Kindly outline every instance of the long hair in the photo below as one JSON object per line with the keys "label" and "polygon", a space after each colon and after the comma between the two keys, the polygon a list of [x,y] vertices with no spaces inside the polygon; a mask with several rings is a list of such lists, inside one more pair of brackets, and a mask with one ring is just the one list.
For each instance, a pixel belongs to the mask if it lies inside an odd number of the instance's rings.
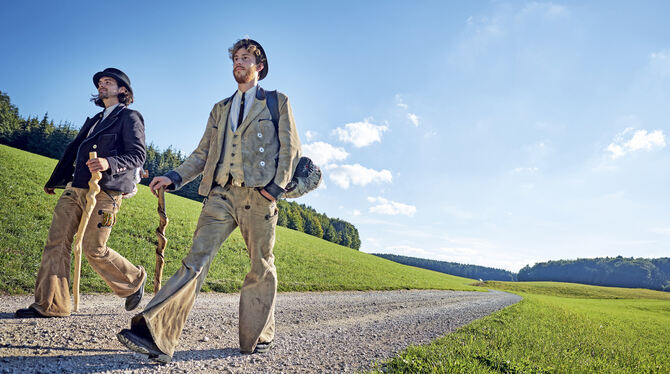
{"label": "long hair", "polygon": [[[122,103],[127,106],[134,102],[134,98],[132,92],[126,87],[126,93],[118,93],[117,97],[120,103]],[[97,106],[105,108],[103,100],[99,98],[99,94],[97,95],[90,95],[92,96],[90,100],[92,102]],[[124,85],[119,87],[125,87]],[[118,86],[118,81],[117,84]]]}

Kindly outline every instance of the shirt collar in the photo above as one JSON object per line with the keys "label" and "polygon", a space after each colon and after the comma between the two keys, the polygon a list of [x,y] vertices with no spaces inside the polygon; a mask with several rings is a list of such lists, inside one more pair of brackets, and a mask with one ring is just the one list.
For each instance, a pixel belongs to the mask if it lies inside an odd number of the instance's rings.
{"label": "shirt collar", "polygon": [[[256,93],[257,89],[258,86],[256,85],[244,92],[245,96],[245,102],[248,102],[249,99],[254,97]],[[240,101],[242,92],[238,89],[236,95],[240,97]]]}
{"label": "shirt collar", "polygon": [[101,120],[103,120],[120,104],[118,103],[116,104],[106,108],[104,111],[103,116]]}

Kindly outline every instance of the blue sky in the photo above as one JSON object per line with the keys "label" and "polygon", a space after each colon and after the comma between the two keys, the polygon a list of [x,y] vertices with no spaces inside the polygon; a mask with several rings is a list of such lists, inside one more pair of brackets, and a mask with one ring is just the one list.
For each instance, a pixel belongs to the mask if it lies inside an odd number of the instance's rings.
{"label": "blue sky", "polygon": [[0,90],[8,94],[23,116],[48,116],[80,126],[85,118],[98,110],[87,100],[95,91],[90,77],[96,72],[113,65],[129,74],[137,98],[133,107],[144,115],[147,140],[162,149],[171,146],[188,154],[196,147],[213,104],[235,92],[227,48],[245,35],[261,42],[269,57],[269,75],[260,85],[286,93],[290,98],[305,153],[313,158],[324,170],[324,186],[297,200],[331,216],[344,219],[358,226],[364,252],[382,252],[503,268],[513,271],[540,261],[605,256],[661,257],[670,255],[670,207],[667,136],[670,124],[670,29],[666,26],[670,7],[665,2],[495,1],[459,2],[430,1],[248,2],[203,1],[198,2],[83,2],[12,1],[3,3],[3,52],[0,61]]}

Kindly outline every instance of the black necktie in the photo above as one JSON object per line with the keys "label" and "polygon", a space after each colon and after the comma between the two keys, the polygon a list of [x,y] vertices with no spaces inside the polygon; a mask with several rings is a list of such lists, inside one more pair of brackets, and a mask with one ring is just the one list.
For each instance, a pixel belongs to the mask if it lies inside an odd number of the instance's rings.
{"label": "black necktie", "polygon": [[244,115],[244,111],[245,95],[246,94],[242,93],[241,103],[240,106],[237,124],[235,131],[242,123]]}

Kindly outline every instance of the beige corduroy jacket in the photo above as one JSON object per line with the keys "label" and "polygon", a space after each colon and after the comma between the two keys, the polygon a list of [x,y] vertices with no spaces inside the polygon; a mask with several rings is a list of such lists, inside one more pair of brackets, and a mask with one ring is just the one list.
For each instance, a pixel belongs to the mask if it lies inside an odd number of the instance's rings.
{"label": "beige corduroy jacket", "polygon": [[[266,104],[266,92],[259,86],[251,108],[245,119],[234,134],[241,136],[244,182],[246,187],[262,187],[276,198],[280,196],[291,179],[300,158],[301,145],[287,95],[277,92],[279,112],[278,135],[272,121],[270,111]],[[215,171],[219,160],[223,155],[223,149],[232,96],[215,104],[210,114],[205,132],[198,146],[180,166],[166,174],[172,181],[176,190],[203,173],[203,177],[198,191],[199,195],[208,196],[213,184]]]}

